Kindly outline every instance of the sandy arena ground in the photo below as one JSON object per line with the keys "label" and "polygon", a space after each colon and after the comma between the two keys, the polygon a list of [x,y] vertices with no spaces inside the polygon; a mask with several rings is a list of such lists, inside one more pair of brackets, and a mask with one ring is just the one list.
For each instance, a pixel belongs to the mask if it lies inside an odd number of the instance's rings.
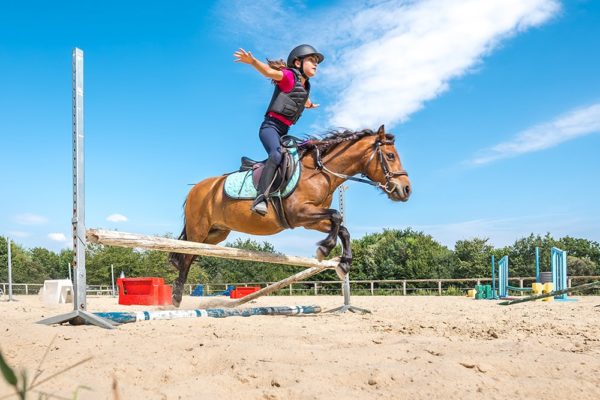
{"label": "sandy arena ground", "polygon": [[[40,386],[40,390],[71,399],[79,384],[90,389],[79,389],[79,399],[393,399],[457,399],[461,398],[514,399],[566,398],[575,399],[600,399],[600,297],[585,297],[576,302],[528,303],[502,307],[490,301],[478,301],[456,297],[353,297],[354,304],[373,310],[370,315],[257,316],[246,318],[235,317],[222,319],[204,318],[141,322],[107,330],[90,326],[45,326],[34,323],[38,320],[72,310],[72,304],[51,307],[42,305],[36,296],[17,296],[18,303],[0,302],[0,347],[10,365],[26,369],[32,378],[49,344],[56,337],[42,366],[42,379],[90,356],[92,360],[74,368]],[[340,305],[342,297],[269,297],[253,302],[248,306],[317,304],[326,309]],[[115,298],[88,297],[88,309],[95,311],[143,310],[149,308],[118,306]],[[201,302],[198,298],[186,297],[181,308],[197,308]],[[0,398],[11,391],[0,378]],[[117,394],[112,389],[113,379],[117,381]]]}

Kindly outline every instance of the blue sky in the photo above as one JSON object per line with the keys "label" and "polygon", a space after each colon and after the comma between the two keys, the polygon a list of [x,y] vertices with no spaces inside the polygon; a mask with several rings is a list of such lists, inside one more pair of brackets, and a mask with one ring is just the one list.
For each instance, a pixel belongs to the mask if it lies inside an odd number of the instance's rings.
{"label": "blue sky", "polygon": [[[347,224],[354,238],[387,228],[413,227],[452,247],[459,238],[487,237],[498,247],[530,233],[575,236],[600,241],[600,191],[598,183],[600,139],[600,4],[592,1],[516,0],[420,1],[258,1],[172,2],[13,2],[0,5],[0,155],[0,233],[28,247],[41,246],[56,250],[70,246],[71,192],[71,49],[80,46],[85,53],[86,225],[149,234],[179,233],[182,222],[182,204],[192,182],[236,169],[241,155],[260,158],[264,153],[256,134],[273,87],[248,66],[234,63],[232,53],[241,46],[259,58],[284,58],[297,43],[312,43],[328,57],[313,82],[312,99],[322,107],[307,111],[292,133],[296,135],[322,133],[331,127],[376,128],[382,123],[397,136],[397,147],[414,186],[410,202],[395,204],[371,188],[352,182],[346,192]],[[294,254],[311,254],[322,234],[298,229],[270,237],[253,237],[273,243],[278,250]]]}

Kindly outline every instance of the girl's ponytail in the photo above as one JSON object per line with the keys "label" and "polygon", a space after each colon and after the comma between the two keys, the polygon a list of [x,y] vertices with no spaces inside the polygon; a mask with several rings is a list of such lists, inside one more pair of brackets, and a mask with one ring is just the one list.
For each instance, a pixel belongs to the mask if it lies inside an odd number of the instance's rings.
{"label": "girl's ponytail", "polygon": [[[267,58],[267,60],[268,66],[278,71],[280,71],[285,68],[287,68],[287,64],[286,63],[283,59],[275,60],[271,60]],[[273,85],[278,83],[274,80],[272,80]]]}

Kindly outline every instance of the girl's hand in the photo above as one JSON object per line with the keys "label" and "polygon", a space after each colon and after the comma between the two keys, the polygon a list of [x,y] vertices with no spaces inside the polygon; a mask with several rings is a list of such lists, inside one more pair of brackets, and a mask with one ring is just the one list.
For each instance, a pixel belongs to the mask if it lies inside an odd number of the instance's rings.
{"label": "girl's hand", "polygon": [[309,108],[307,109],[314,108],[318,108],[319,106],[319,104],[317,104],[313,103],[310,99],[308,99],[305,104],[305,108]]}
{"label": "girl's hand", "polygon": [[238,51],[234,52],[234,57],[236,57],[235,63],[236,62],[240,62],[248,64],[252,64],[254,60],[254,57],[253,57],[251,52],[247,52],[243,49],[241,47]]}

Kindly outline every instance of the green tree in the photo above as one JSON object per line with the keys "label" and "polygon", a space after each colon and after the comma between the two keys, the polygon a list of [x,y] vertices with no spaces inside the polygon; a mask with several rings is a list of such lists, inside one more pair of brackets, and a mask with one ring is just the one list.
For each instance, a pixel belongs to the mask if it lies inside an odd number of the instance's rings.
{"label": "green tree", "polygon": [[567,267],[569,276],[578,276],[595,275],[596,273],[597,265],[588,257],[578,257],[567,255]]}
{"label": "green tree", "polygon": [[36,247],[30,250],[31,262],[35,269],[43,280],[50,279],[59,279],[65,278],[67,273],[66,268],[61,272],[60,263],[60,257],[55,253],[44,248]]}
{"label": "green tree", "polygon": [[568,255],[571,256],[576,257],[586,263],[587,267],[578,269],[577,274],[571,271],[571,264],[568,260],[569,275],[577,275],[584,271],[591,271],[582,275],[600,275],[600,245],[598,242],[585,239],[575,238],[568,236],[561,238],[556,245],[562,250],[567,251]]}
{"label": "green tree", "polygon": [[[407,279],[446,278],[452,276],[455,263],[453,252],[437,242],[429,235],[408,228],[403,230],[386,229],[381,233],[367,235],[360,239],[352,240],[353,255],[354,259],[352,275],[353,279]],[[339,248],[335,252],[339,255]]]}
{"label": "green tree", "polygon": [[[261,282],[278,281],[293,274],[298,271],[298,267],[265,263],[261,262],[235,260],[210,257],[198,257],[195,267],[200,271],[198,282],[205,283]],[[238,239],[232,243],[227,243],[226,246],[230,247],[262,252],[269,253],[277,253],[273,245],[265,241],[260,243],[250,239]],[[187,280],[193,282],[192,278]]]}
{"label": "green tree", "polygon": [[111,265],[114,265],[115,277],[116,279],[122,270],[127,277],[136,277],[147,276],[143,270],[142,265],[142,252],[138,251],[134,249],[111,246],[105,246],[93,244],[88,244],[88,248],[86,252],[86,261],[87,283],[92,285],[107,284],[111,283]]}
{"label": "green tree", "polygon": [[455,245],[454,253],[457,258],[458,263],[454,272],[454,278],[473,277],[489,277],[491,274],[491,255],[494,247],[487,243],[489,239],[474,238],[469,240],[458,240]]}

